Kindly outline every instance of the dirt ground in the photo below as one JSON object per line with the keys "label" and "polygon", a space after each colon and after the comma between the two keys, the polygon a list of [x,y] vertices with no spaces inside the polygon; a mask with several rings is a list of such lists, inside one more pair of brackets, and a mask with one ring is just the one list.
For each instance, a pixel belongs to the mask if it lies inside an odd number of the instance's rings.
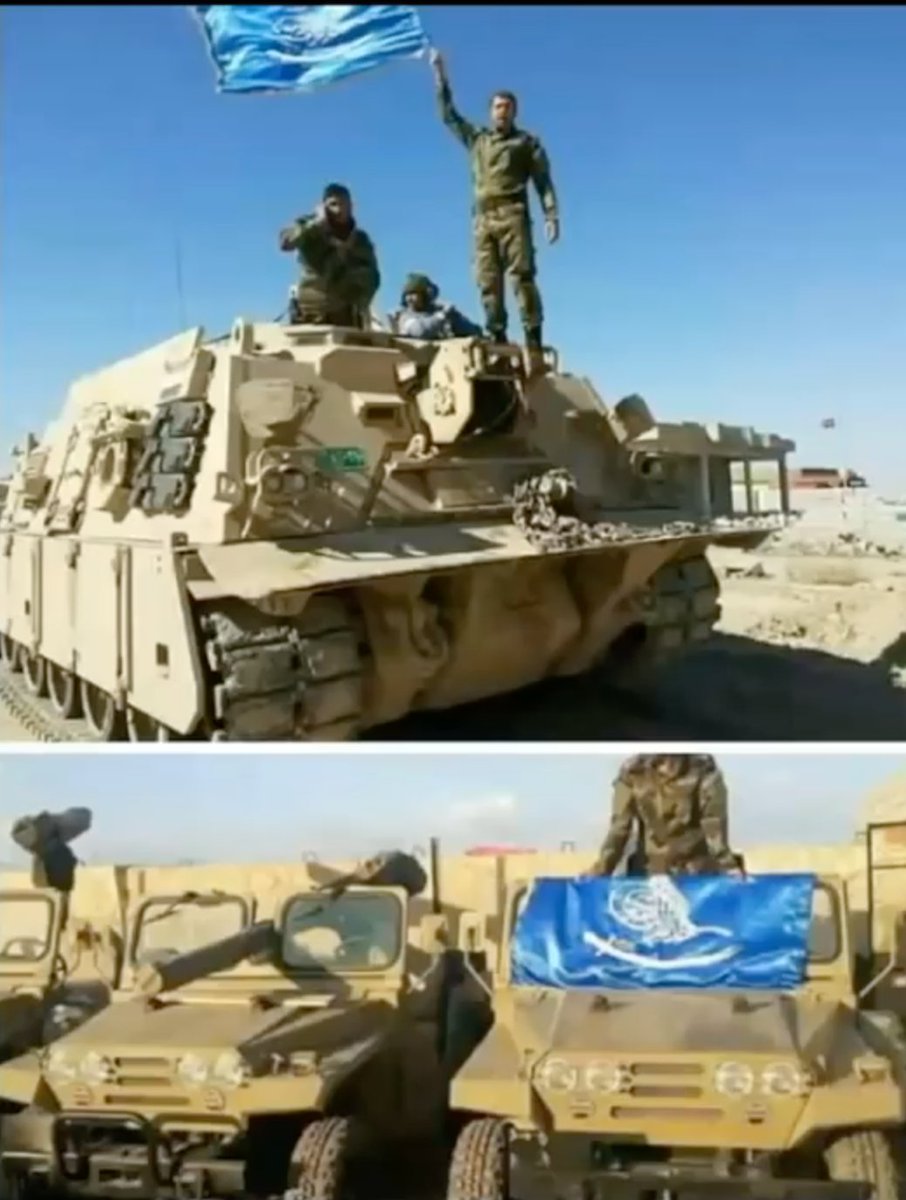
{"label": "dirt ground", "polygon": [[372,737],[496,740],[612,740],[655,738],[758,741],[900,741],[906,738],[906,502],[898,505],[863,492],[841,497],[838,492],[793,496],[793,507],[801,510],[800,518],[756,552],[713,549],[709,555],[721,582],[722,617],[715,637],[664,671],[653,688],[612,696],[601,677],[542,684],[504,702],[473,704],[441,720],[432,715],[410,718]]}

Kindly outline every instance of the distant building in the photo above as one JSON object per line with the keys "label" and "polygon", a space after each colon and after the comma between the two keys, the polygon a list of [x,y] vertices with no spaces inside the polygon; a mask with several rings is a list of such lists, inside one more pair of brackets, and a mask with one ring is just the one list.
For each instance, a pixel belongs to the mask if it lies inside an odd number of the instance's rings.
{"label": "distant building", "polygon": [[844,487],[856,488],[867,486],[866,478],[849,469],[845,469],[826,467],[804,467],[790,470],[790,487],[801,489],[830,489]]}

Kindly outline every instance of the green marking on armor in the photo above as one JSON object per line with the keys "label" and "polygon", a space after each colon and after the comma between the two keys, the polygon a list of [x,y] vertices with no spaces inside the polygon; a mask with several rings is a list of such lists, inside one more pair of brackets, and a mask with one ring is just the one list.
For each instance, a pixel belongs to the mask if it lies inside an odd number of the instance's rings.
{"label": "green marking on armor", "polygon": [[317,468],[325,472],[352,472],[364,469],[367,464],[366,455],[362,449],[355,447],[328,447],[319,451],[316,457]]}

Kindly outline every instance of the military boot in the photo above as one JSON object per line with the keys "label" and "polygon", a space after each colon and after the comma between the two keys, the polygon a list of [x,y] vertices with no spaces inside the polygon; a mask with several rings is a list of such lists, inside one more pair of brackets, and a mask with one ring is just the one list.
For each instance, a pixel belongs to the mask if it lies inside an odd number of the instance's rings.
{"label": "military boot", "polygon": [[541,325],[525,329],[525,337],[527,368],[529,376],[535,376],[543,373],[544,366]]}

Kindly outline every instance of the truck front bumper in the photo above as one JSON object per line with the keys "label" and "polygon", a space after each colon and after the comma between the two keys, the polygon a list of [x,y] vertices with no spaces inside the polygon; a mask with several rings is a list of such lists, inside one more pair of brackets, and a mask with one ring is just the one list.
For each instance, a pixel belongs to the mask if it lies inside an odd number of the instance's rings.
{"label": "truck front bumper", "polygon": [[[242,1160],[222,1159],[201,1152],[174,1165],[166,1151],[166,1142],[150,1123],[133,1114],[37,1113],[28,1111],[4,1117],[0,1126],[0,1162],[4,1176],[32,1184],[34,1189],[48,1194],[114,1200],[201,1200],[206,1196],[242,1196],[245,1191],[245,1168]],[[105,1126],[129,1135],[128,1140],[115,1141],[80,1152],[69,1135],[80,1126],[97,1130]]]}

